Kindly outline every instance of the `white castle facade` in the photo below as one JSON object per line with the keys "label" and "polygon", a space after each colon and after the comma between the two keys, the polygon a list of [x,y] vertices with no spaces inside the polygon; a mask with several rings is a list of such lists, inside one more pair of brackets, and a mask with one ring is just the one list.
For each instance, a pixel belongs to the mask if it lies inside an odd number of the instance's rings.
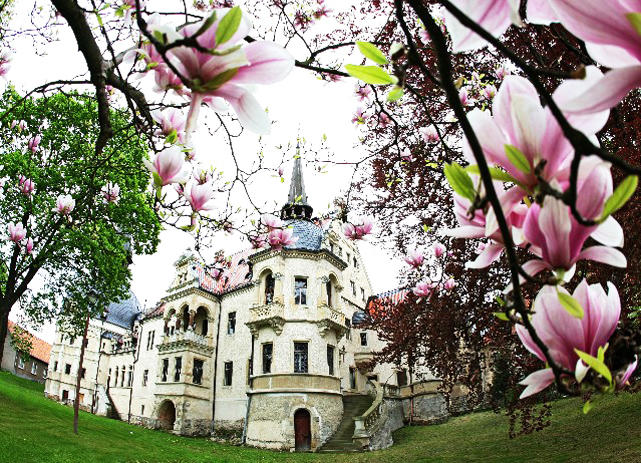
{"label": "white castle facade", "polygon": [[[300,164],[297,158],[287,203],[280,214],[299,240],[283,250],[249,250],[233,255],[224,277],[217,280],[208,275],[199,261],[188,251],[175,262],[175,277],[166,297],[154,308],[143,313],[135,297],[111,305],[105,318],[90,320],[79,398],[83,408],[99,414],[117,414],[122,420],[190,435],[206,435],[219,428],[240,428],[248,445],[273,448],[319,448],[336,432],[344,414],[344,397],[366,393],[373,383],[404,386],[407,373],[390,365],[366,366],[381,344],[374,332],[358,328],[372,289],[357,246],[344,238],[338,220],[325,222],[312,219],[312,208],[307,204]],[[57,335],[51,354],[45,393],[54,400],[71,401],[74,396],[81,340],[73,340]]]}

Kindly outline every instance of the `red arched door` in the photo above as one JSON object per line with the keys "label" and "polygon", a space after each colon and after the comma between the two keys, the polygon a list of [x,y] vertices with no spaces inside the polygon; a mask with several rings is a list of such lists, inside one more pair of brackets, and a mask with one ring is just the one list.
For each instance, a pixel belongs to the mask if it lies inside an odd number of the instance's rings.
{"label": "red arched door", "polygon": [[295,438],[295,448],[297,451],[304,450],[311,450],[311,430],[310,415],[308,411],[304,409],[300,409],[295,412],[294,418]]}

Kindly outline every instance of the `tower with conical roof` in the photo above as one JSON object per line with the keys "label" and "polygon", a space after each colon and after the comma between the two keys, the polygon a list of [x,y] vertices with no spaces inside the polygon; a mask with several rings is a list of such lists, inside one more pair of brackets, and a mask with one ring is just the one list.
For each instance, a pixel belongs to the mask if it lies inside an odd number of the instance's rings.
{"label": "tower with conical roof", "polygon": [[300,157],[300,142],[297,142],[297,152],[293,169],[289,192],[287,202],[281,209],[281,219],[285,220],[292,219],[300,219],[311,220],[313,209],[307,202],[307,196],[305,190]]}

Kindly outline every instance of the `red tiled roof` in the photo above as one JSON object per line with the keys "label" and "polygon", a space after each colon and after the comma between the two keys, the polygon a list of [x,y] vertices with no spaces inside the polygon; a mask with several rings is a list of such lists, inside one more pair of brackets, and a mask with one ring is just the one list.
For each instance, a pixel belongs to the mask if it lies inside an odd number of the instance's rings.
{"label": "red tiled roof", "polygon": [[[50,359],[50,355],[52,346],[48,343],[32,334],[32,348],[30,354],[31,356],[44,362],[48,364]],[[12,332],[15,325],[12,321],[8,321],[8,329]]]}
{"label": "red tiled roof", "polygon": [[200,262],[196,263],[193,270],[198,278],[199,286],[203,289],[212,293],[220,295],[238,288],[251,282],[247,278],[250,271],[249,265],[246,259],[257,250],[253,249],[247,249],[229,256],[230,261],[229,265],[218,279],[213,278],[211,274],[207,272],[204,266]]}

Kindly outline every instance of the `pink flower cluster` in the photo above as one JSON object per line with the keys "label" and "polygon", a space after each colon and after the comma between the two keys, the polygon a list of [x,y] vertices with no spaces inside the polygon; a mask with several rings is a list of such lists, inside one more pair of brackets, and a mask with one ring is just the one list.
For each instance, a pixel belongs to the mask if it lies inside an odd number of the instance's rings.
{"label": "pink flower cluster", "polygon": [[352,241],[365,239],[366,236],[372,233],[374,225],[373,218],[369,217],[361,217],[354,222],[356,223],[347,223],[343,224],[343,232],[345,236]]}

